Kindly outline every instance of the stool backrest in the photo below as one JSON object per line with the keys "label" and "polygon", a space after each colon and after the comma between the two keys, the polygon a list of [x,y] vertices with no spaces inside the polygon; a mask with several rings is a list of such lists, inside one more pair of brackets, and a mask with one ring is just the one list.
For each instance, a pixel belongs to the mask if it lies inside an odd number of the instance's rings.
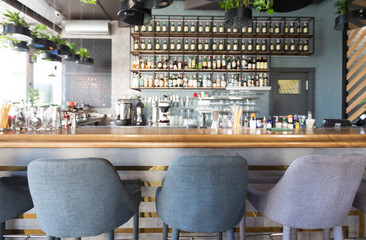
{"label": "stool backrest", "polygon": [[244,213],[247,187],[248,167],[246,160],[239,156],[182,156],[175,159],[169,167],[160,192],[157,194],[156,205],[159,216],[168,225],[182,230],[196,232],[216,232],[228,230],[238,224]]}
{"label": "stool backrest", "polygon": [[110,231],[127,222],[134,213],[129,195],[125,190],[116,171],[110,162],[104,159],[96,158],[86,158],[82,159],[40,159],[31,162],[28,167],[28,177],[30,190],[40,228],[50,236],[59,237],[72,237],[95,236]]}
{"label": "stool backrest", "polygon": [[267,213],[266,216],[275,221],[291,227],[312,229],[317,228],[329,228],[342,225],[351,209],[352,203],[364,173],[366,164],[366,157],[358,154],[341,154],[337,155],[312,155],[303,157],[296,160],[292,163],[276,186],[269,191],[265,208]]}

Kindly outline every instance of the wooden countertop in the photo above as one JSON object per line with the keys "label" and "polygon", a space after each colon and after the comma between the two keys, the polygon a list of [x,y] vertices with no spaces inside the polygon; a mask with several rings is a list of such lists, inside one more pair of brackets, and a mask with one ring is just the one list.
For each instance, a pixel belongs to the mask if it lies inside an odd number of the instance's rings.
{"label": "wooden countertop", "polygon": [[259,129],[243,129],[239,131],[234,131],[231,129],[220,129],[216,130],[208,129],[190,129],[168,128],[83,128],[64,130],[31,132],[20,131],[22,132],[8,131],[0,132],[0,148],[361,148],[366,147],[366,128],[327,128],[305,129],[282,132]]}

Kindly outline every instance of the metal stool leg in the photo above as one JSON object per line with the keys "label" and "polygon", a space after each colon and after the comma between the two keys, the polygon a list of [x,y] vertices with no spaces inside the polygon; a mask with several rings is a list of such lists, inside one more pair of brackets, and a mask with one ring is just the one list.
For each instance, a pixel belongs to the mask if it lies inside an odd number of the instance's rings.
{"label": "metal stool leg", "polygon": [[328,227],[327,229],[323,229],[323,240],[329,240],[330,238],[330,230]]}
{"label": "metal stool leg", "polygon": [[168,238],[168,225],[164,223],[163,224],[163,240],[167,240]]}
{"label": "metal stool leg", "polygon": [[283,240],[291,240],[291,228],[287,226],[283,226]]}
{"label": "metal stool leg", "polygon": [[343,240],[343,235],[342,226],[338,226],[333,228],[334,240]]}
{"label": "metal stool leg", "polygon": [[138,211],[134,214],[133,219],[133,240],[138,240],[139,236],[139,210],[136,210]]}
{"label": "metal stool leg", "polygon": [[0,225],[0,240],[4,240],[5,228],[5,222],[1,222]]}
{"label": "metal stool leg", "polygon": [[239,224],[240,238],[240,240],[245,240],[245,231],[246,223],[245,218],[246,220],[245,214],[246,214],[244,211],[244,215]]}
{"label": "metal stool leg", "polygon": [[48,240],[55,240],[56,238],[52,236],[47,235],[46,238]]}
{"label": "metal stool leg", "polygon": [[75,240],[81,240],[81,237],[77,237],[75,238],[73,239]]}
{"label": "metal stool leg", "polygon": [[222,240],[222,232],[218,232],[217,235],[217,240]]}
{"label": "metal stool leg", "polygon": [[180,230],[175,228],[173,228],[172,231],[172,235],[171,239],[174,240],[179,240],[179,236]]}
{"label": "metal stool leg", "polygon": [[295,228],[291,228],[291,240],[297,240],[297,229]]}
{"label": "metal stool leg", "polygon": [[114,230],[110,230],[112,231],[106,232],[105,237],[106,240],[114,240],[115,236],[114,235]]}
{"label": "metal stool leg", "polygon": [[230,229],[226,231],[227,239],[228,240],[235,240],[234,233],[234,229]]}

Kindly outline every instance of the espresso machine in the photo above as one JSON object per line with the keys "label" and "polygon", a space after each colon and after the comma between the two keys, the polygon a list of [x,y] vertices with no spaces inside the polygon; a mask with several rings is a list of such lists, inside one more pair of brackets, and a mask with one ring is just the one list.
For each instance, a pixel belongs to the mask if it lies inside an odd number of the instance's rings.
{"label": "espresso machine", "polygon": [[116,102],[115,103],[115,119],[114,119],[116,127],[117,126],[126,126],[131,124],[131,107],[132,105],[130,101],[120,99]]}
{"label": "espresso machine", "polygon": [[162,126],[168,126],[170,122],[170,109],[171,103],[167,96],[164,95],[164,98],[159,100],[161,101],[158,103],[159,113],[159,125]]}

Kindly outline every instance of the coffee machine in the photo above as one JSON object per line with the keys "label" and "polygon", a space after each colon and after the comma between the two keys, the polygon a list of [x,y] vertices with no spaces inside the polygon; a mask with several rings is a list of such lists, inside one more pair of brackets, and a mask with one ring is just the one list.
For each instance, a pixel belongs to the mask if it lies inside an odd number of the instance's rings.
{"label": "coffee machine", "polygon": [[169,98],[168,100],[167,96],[164,96],[164,98],[160,100],[159,104],[158,102],[159,114],[159,125],[162,126],[168,126],[170,122],[170,108],[171,104]]}
{"label": "coffee machine", "polygon": [[131,123],[131,106],[132,106],[131,102],[130,102],[126,100],[120,99],[116,102],[115,103],[115,117],[114,122],[115,120],[115,125],[119,126],[123,126],[130,125]]}

